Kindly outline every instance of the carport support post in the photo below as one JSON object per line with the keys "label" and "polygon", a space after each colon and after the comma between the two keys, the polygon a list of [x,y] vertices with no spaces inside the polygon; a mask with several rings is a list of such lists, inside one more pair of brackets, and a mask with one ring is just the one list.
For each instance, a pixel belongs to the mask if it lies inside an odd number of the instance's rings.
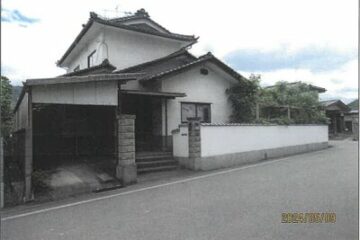
{"label": "carport support post", "polygon": [[137,171],[135,159],[135,115],[130,115],[120,114],[117,119],[118,123],[118,132],[117,130],[118,138],[118,162],[116,168],[116,177],[122,181],[123,185],[127,185],[132,184],[137,182]]}
{"label": "carport support post", "polygon": [[25,202],[29,201],[33,199],[32,188],[32,182],[33,160],[33,122],[32,99],[31,88],[29,88],[28,91],[28,108],[27,121],[27,125],[25,129],[25,161],[24,165],[25,183],[25,189],[24,200]]}

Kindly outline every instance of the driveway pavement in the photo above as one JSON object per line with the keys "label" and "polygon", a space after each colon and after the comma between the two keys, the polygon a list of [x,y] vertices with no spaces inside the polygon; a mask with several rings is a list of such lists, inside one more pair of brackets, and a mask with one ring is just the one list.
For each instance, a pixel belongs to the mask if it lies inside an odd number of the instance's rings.
{"label": "driveway pavement", "polygon": [[[142,189],[137,186],[130,187],[110,195],[102,195],[97,199],[70,203],[66,205],[40,208],[35,212],[12,212],[4,213],[1,223],[2,239],[26,240],[58,239],[216,239],[357,239],[358,229],[358,161],[357,142],[349,141],[330,142],[334,146],[325,150],[290,157],[280,160],[274,160],[255,165],[206,173],[202,173],[156,186],[148,186]],[[328,212],[336,213],[336,223],[281,223],[281,215],[285,212],[319,213]]]}

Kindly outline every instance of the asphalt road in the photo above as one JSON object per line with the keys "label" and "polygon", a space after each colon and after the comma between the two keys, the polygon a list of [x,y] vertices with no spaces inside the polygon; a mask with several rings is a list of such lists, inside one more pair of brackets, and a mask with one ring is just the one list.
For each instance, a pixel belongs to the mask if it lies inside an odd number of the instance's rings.
{"label": "asphalt road", "polygon": [[[289,239],[358,239],[358,189],[357,185],[358,175],[358,161],[357,142],[347,141],[331,142],[333,147],[326,150],[294,156],[278,161],[269,161],[265,163],[226,172],[222,171],[199,177],[170,184],[145,190],[138,190],[128,193],[82,204],[41,211],[30,215],[18,216],[14,213],[2,219],[2,239],[22,240],[61,239],[157,239]],[[336,213],[336,223],[281,223],[282,212],[332,212]]]}

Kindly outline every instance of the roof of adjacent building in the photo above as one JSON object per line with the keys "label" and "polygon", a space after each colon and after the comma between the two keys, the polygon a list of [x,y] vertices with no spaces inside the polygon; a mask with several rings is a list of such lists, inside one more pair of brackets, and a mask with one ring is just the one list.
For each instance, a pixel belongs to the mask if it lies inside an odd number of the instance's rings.
{"label": "roof of adjacent building", "polygon": [[332,107],[337,106],[338,106],[338,108],[344,111],[349,111],[350,109],[347,105],[340,100],[338,99],[334,99],[332,100],[328,100],[320,101],[320,104],[324,106],[325,108],[325,109],[329,110],[333,110]]}
{"label": "roof of adjacent building", "polygon": [[326,107],[327,106],[331,105],[341,100],[336,100],[338,99],[334,100],[328,100],[320,101],[321,104]]}
{"label": "roof of adjacent building", "polygon": [[[87,23],[83,27],[81,31],[67,50],[57,63],[58,66],[62,64],[66,58],[90,28],[95,22],[104,25],[132,31],[151,35],[188,42],[192,44],[196,42],[198,38],[193,35],[186,35],[173,33],[163,27],[159,24],[152,20],[149,15],[144,9],[139,9],[133,16],[129,16],[121,18],[106,19],[101,17],[93,12],[90,13],[90,17]],[[133,20],[136,19],[145,19],[163,30],[162,32],[152,27],[145,24],[125,24],[128,20]]]}
{"label": "roof of adjacent building", "polygon": [[347,104],[349,108],[350,106],[351,110],[358,110],[359,108],[359,100],[357,99],[353,101],[348,104]]}

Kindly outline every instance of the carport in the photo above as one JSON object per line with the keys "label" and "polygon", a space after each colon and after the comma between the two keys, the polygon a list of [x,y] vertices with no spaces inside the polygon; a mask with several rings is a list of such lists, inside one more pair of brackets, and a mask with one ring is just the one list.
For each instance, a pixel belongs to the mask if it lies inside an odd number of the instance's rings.
{"label": "carport", "polygon": [[125,185],[136,181],[134,126],[134,116],[121,114],[121,85],[132,80],[136,80],[139,74],[99,74],[95,75],[63,77],[40,79],[31,79],[26,81],[22,92],[15,108],[15,126],[14,139],[20,144],[15,144],[16,157],[22,163],[25,181],[25,191],[24,195],[25,201],[31,200],[33,196],[32,187],[32,174],[34,169],[51,170],[64,164],[79,163],[92,164],[119,179]]}

